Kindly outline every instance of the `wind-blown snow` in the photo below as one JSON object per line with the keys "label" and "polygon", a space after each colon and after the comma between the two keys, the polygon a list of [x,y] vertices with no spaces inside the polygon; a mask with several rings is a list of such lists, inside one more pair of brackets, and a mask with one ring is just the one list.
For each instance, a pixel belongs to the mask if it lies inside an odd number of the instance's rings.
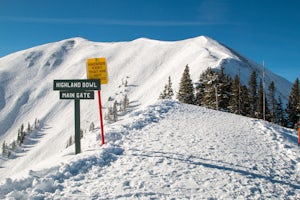
{"label": "wind-blown snow", "polygon": [[[36,117],[40,120],[40,127],[29,135],[22,146],[17,149],[10,159],[0,156],[0,198],[20,198],[24,199],[53,198],[124,199],[129,198],[144,199],[235,198],[280,198],[284,197],[299,198],[299,176],[300,170],[296,132],[261,121],[193,106],[184,105],[171,101],[157,103],[158,97],[168,79],[171,75],[174,91],[178,90],[179,82],[185,66],[189,65],[192,79],[196,82],[201,74],[207,67],[218,68],[224,66],[226,72],[233,76],[240,70],[242,82],[246,84],[252,70],[257,70],[260,77],[262,67],[230,49],[207,37],[202,36],[195,38],[173,42],[158,41],[141,38],[130,42],[102,43],[91,42],[81,38],[74,38],[36,47],[9,55],[0,59],[0,142],[10,143],[17,138],[17,132],[23,122],[26,129],[28,122],[33,123]],[[99,117],[97,100],[81,100],[81,128],[86,132],[82,141],[82,153],[74,156],[74,145],[66,149],[68,138],[74,134],[74,102],[70,100],[59,100],[59,93],[52,88],[54,79],[86,79],[85,60],[94,57],[106,57],[108,67],[109,83],[101,86],[102,101],[104,105],[104,114],[111,103],[108,98],[119,100],[127,93],[130,101],[130,107],[120,116],[118,123],[110,124],[105,121],[105,131],[107,144],[100,146],[99,130],[93,132],[87,131],[91,121],[99,128]],[[266,75],[266,86],[274,80],[278,94],[285,100],[292,84],[267,70]],[[128,82],[128,86],[124,87],[124,81]]]}

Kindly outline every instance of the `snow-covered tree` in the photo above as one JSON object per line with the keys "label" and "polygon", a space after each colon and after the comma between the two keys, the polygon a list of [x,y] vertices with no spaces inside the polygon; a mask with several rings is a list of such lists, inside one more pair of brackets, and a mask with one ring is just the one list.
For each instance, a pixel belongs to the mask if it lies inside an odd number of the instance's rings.
{"label": "snow-covered tree", "polygon": [[241,88],[241,95],[240,99],[241,105],[240,104],[241,108],[240,107],[241,111],[241,115],[245,116],[249,116],[250,114],[250,108],[251,110],[250,101],[248,89],[245,85],[242,85]]}
{"label": "snow-covered tree", "polygon": [[7,147],[5,141],[3,141],[2,148],[2,155],[5,156],[7,155]]}
{"label": "snow-covered tree", "polygon": [[288,101],[287,106],[288,122],[289,120],[290,126],[291,127],[296,127],[297,123],[299,119],[300,113],[300,86],[299,79],[297,78],[294,83],[291,90]]}
{"label": "snow-covered tree", "polygon": [[189,67],[190,66],[186,65],[180,82],[179,89],[177,96],[177,99],[181,102],[189,104],[193,104],[194,102],[194,89],[191,77],[190,78]]}
{"label": "snow-covered tree", "polygon": [[282,126],[286,126],[287,124],[286,114],[284,109],[283,108],[281,96],[280,97],[279,95],[278,100],[275,111],[275,123]]}
{"label": "snow-covered tree", "polygon": [[218,108],[222,110],[228,110],[227,108],[229,104],[231,87],[231,82],[232,84],[231,78],[227,75],[226,75],[224,71],[224,67],[221,67],[221,70],[214,73],[216,74],[218,78],[216,80],[215,86],[217,98],[218,98]]}
{"label": "snow-covered tree", "polygon": [[160,94],[159,99],[172,99],[172,98],[174,94],[172,87],[171,77],[169,75],[168,79],[168,83],[166,85],[165,83],[164,89]]}
{"label": "snow-covered tree", "polygon": [[274,123],[276,122],[276,111],[277,103],[275,95],[275,85],[274,81],[272,81],[269,86],[268,89],[268,103],[270,111],[270,118],[269,120]]}
{"label": "snow-covered tree", "polygon": [[[219,109],[220,95],[220,88],[218,84],[220,82],[219,78],[219,74],[215,72],[210,68],[206,68],[208,69],[202,74],[201,75],[199,81],[199,86],[198,84],[197,89],[198,87],[196,96],[197,97],[196,101],[199,102],[199,96],[200,97],[202,97],[201,102],[202,105],[209,108],[214,109]],[[202,95],[197,92],[200,92],[200,91],[203,92],[203,94]]]}
{"label": "snow-covered tree", "polygon": [[112,114],[114,123],[115,122],[118,120],[118,111],[117,107],[118,103],[116,100],[113,105]]}
{"label": "snow-covered tree", "polygon": [[231,89],[231,95],[228,108],[230,112],[238,114],[241,114],[241,88],[240,79],[238,75],[237,74],[232,82]]}
{"label": "snow-covered tree", "polygon": [[257,104],[257,77],[255,69],[250,76],[248,87],[249,96],[250,110],[250,116],[252,117],[256,117],[255,112],[256,114]]}

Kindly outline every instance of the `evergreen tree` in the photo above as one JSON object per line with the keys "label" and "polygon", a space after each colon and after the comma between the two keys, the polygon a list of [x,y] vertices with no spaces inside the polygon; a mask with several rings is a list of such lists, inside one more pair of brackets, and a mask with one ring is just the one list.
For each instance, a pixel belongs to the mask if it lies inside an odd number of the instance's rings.
{"label": "evergreen tree", "polygon": [[186,66],[182,76],[179,87],[179,90],[177,95],[177,99],[181,102],[189,104],[193,104],[194,102],[194,89],[192,81],[190,77],[189,71],[189,67],[187,64]]}
{"label": "evergreen tree", "polygon": [[258,94],[257,106],[256,117],[260,119],[268,120],[268,122],[270,117],[269,113],[267,97],[266,97],[264,89],[262,80],[260,80]]}
{"label": "evergreen tree", "polygon": [[118,112],[117,114],[118,111],[117,106],[118,104],[116,100],[113,105],[113,111],[112,109],[113,114],[112,112],[113,117],[113,121],[116,122],[118,119]]}
{"label": "evergreen tree", "polygon": [[275,113],[275,123],[282,126],[286,126],[287,125],[286,122],[286,118],[284,109],[283,109],[281,96],[278,97],[278,102],[276,106]]}
{"label": "evergreen tree", "polygon": [[18,145],[21,145],[22,144],[22,140],[21,137],[22,139],[21,133],[21,129],[18,129],[17,142]]}
{"label": "evergreen tree", "polygon": [[171,77],[169,75],[168,82],[169,83],[165,84],[164,89],[161,93],[159,97],[159,99],[172,99],[173,94],[174,95],[172,87]]}
{"label": "evergreen tree", "polygon": [[269,90],[268,95],[268,101],[269,99],[268,103],[270,111],[270,121],[274,123],[276,122],[276,114],[277,102],[275,96],[275,85],[273,81],[272,81],[270,85],[269,84],[268,92]]}
{"label": "evergreen tree", "polygon": [[39,126],[39,121],[36,117],[34,124],[34,129],[37,129]]}
{"label": "evergreen tree", "polygon": [[129,102],[130,104],[128,96],[126,95],[128,94],[125,94],[123,102],[124,112],[129,106]]}
{"label": "evergreen tree", "polygon": [[199,84],[198,82],[195,88],[196,93],[195,96],[194,104],[200,106],[202,106],[202,102],[204,90],[204,86],[203,84],[199,82]]}
{"label": "evergreen tree", "polygon": [[244,85],[242,86],[241,87],[241,95],[240,100],[241,104],[240,105],[241,115],[246,116],[250,116],[250,109],[251,109],[250,105],[250,101],[248,88]]}
{"label": "evergreen tree", "polygon": [[17,146],[17,144],[15,140],[14,140],[11,145],[12,145],[12,150],[15,150]]}
{"label": "evergreen tree", "polygon": [[168,84],[167,95],[167,99],[173,99],[171,98],[175,95],[174,94],[172,87],[172,83],[170,75],[168,78]]}
{"label": "evergreen tree", "polygon": [[22,124],[20,128],[21,133],[24,133],[24,124]]}
{"label": "evergreen tree", "polygon": [[241,88],[240,79],[238,75],[237,74],[232,82],[231,87],[231,95],[228,108],[230,112],[238,114],[241,114]]}
{"label": "evergreen tree", "polygon": [[221,67],[221,68],[220,72],[216,72],[217,78],[215,84],[216,93],[218,100],[218,105],[217,105],[219,109],[226,111],[229,104],[230,99],[231,83],[232,83],[231,78],[227,75],[226,75],[224,71],[224,67]]}
{"label": "evergreen tree", "polygon": [[290,127],[296,128],[297,123],[299,119],[300,111],[300,90],[299,79],[297,78],[294,83],[291,90],[291,93],[290,93],[287,105],[287,108],[288,120],[290,124]]}
{"label": "evergreen tree", "polygon": [[113,111],[113,107],[109,106],[108,109],[108,111],[105,115],[105,119],[109,121],[110,123],[114,120],[112,119]]}
{"label": "evergreen tree", "polygon": [[[214,109],[218,109],[219,104],[218,95],[218,89],[216,83],[217,85],[218,79],[218,75],[214,72],[213,72],[211,68],[207,68],[205,72],[200,76],[199,85],[196,87],[198,88],[196,96],[199,98],[201,96],[201,105],[202,105],[208,108]],[[198,101],[199,103],[200,99],[196,99],[197,103]]]}
{"label": "evergreen tree", "polygon": [[28,133],[32,132],[31,131],[31,126],[29,122],[28,121],[27,132]]}
{"label": "evergreen tree", "polygon": [[2,148],[2,155],[5,156],[7,155],[7,147],[5,141],[3,141]]}
{"label": "evergreen tree", "polygon": [[249,90],[248,88],[249,94],[250,111],[250,116],[252,117],[256,117],[255,112],[256,114],[257,106],[257,80],[256,80],[257,78],[256,71],[253,71],[251,75],[250,74],[249,85]]}
{"label": "evergreen tree", "polygon": [[159,99],[167,99],[167,93],[168,87],[167,83],[164,87],[164,89],[160,94]]}
{"label": "evergreen tree", "polygon": [[208,77],[207,77],[210,72],[211,74],[211,68],[207,68],[207,69],[204,73],[200,74],[199,80],[196,86],[195,103],[194,101],[195,105],[199,105],[199,106],[203,105],[203,100],[205,88],[205,84],[206,85],[208,81]]}

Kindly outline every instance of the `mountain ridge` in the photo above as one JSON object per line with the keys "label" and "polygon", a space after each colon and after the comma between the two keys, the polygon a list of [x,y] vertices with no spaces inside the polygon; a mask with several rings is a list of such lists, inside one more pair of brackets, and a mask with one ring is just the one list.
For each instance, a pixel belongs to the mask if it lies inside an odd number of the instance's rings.
{"label": "mountain ridge", "polygon": [[[233,77],[240,71],[242,84],[247,84],[251,72],[254,69],[258,71],[258,76],[262,77],[262,67],[249,59],[242,56],[235,51],[227,47],[207,36],[198,36],[198,37],[177,41],[161,41],[145,38],[139,38],[132,41],[124,42],[93,42],[83,38],[77,37],[41,45],[17,52],[4,57],[0,58],[0,89],[3,93],[0,104],[0,128],[0,139],[3,140],[8,133],[17,132],[16,124],[26,123],[34,120],[26,115],[37,117],[42,120],[47,118],[54,113],[50,108],[55,108],[59,104],[71,104],[59,100],[56,93],[52,89],[52,83],[54,79],[83,79],[86,77],[85,73],[85,62],[87,58],[100,57],[106,57],[107,61],[109,78],[109,85],[103,85],[103,99],[105,100],[114,95],[114,91],[123,79],[130,77],[128,81],[132,84],[136,86],[128,96],[133,101],[138,101],[141,106],[146,106],[156,101],[163,88],[163,83],[167,81],[168,76],[171,76],[173,84],[174,91],[178,91],[179,82],[185,66],[189,64],[192,81],[197,82],[201,73],[208,67],[220,69],[221,65],[225,67],[225,72]],[[287,101],[288,91],[291,86],[290,82],[266,69],[266,86],[273,80],[277,85],[277,94],[282,96],[284,102]],[[40,113],[32,106],[43,107],[48,103],[49,105],[49,110],[45,109]],[[47,102],[49,98],[53,102]]]}

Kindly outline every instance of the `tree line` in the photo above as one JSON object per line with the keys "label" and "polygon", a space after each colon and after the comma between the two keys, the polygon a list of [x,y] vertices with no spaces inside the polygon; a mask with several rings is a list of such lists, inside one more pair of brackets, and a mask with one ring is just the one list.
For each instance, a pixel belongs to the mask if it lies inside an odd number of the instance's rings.
{"label": "tree line", "polygon": [[[241,83],[239,73],[233,79],[224,73],[224,69],[222,66],[220,70],[214,70],[210,68],[200,75],[199,79],[194,85],[190,76],[188,64],[186,65],[179,84],[179,90],[176,97],[180,102],[206,107],[212,109],[233,113],[249,117],[263,119],[279,125],[291,128],[297,128],[297,123],[300,116],[300,89],[299,79],[297,78],[291,90],[286,108],[283,108],[282,96],[276,96],[276,86],[273,80],[266,88],[263,80],[258,78],[257,72],[253,70],[249,78],[248,86]],[[172,99],[173,94],[171,79],[169,76],[169,80],[159,98],[162,99]],[[172,95],[167,95],[170,90]]]}

